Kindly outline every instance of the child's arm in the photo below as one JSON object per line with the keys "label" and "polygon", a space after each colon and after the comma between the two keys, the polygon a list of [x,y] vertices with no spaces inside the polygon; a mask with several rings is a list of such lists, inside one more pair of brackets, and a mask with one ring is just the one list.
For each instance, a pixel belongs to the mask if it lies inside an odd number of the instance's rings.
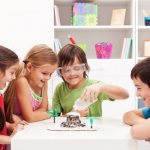
{"label": "child's arm", "polygon": [[123,121],[127,124],[129,125],[133,125],[138,124],[144,121],[145,120],[142,112],[140,109],[138,109],[136,110],[130,111],[125,113],[123,117]]}
{"label": "child's arm", "polygon": [[97,83],[95,84],[94,84],[90,86],[86,87],[86,88],[82,94],[80,98],[82,99],[86,99],[86,100],[90,99],[91,100],[95,100],[101,92],[103,92],[108,95],[111,99],[125,99],[129,97],[129,95],[127,91],[123,88],[115,85],[106,84],[102,83]]}
{"label": "child's arm", "polygon": [[15,124],[20,124],[27,125],[29,123],[27,122],[24,120],[23,120],[21,116],[16,116],[18,115],[13,114],[13,120]]}
{"label": "child's arm", "polygon": [[[12,132],[10,136],[4,135],[0,135],[0,144],[10,144],[11,143],[11,139],[16,133],[17,132],[23,129],[23,125],[17,125]],[[7,125],[7,124],[6,123],[6,125]]]}
{"label": "child's arm", "polygon": [[148,119],[144,121],[143,122],[132,126],[131,130],[131,134],[133,138],[143,140],[141,139],[149,140],[150,138],[150,131],[149,133],[150,129],[150,119]]}
{"label": "child's arm", "polygon": [[28,125],[28,123],[24,120],[22,120],[19,122],[12,123],[6,122],[6,126],[9,131],[13,132],[13,130],[19,125],[17,124],[21,124],[19,126],[21,125],[23,128],[24,125]]}
{"label": "child's arm", "polygon": [[50,118],[50,115],[45,111],[47,110],[41,109],[39,112],[38,110],[36,111],[33,110],[32,107],[30,95],[30,87],[27,80],[26,79],[22,77],[17,80],[16,81],[16,93],[18,101],[20,105],[21,110],[23,119],[27,121],[28,122],[33,122],[42,120]]}
{"label": "child's arm", "polygon": [[12,123],[6,122],[6,126],[8,130],[12,132],[17,125],[16,123]]}
{"label": "child's arm", "polygon": [[0,144],[10,144],[11,142],[11,137],[10,136],[0,135]]}

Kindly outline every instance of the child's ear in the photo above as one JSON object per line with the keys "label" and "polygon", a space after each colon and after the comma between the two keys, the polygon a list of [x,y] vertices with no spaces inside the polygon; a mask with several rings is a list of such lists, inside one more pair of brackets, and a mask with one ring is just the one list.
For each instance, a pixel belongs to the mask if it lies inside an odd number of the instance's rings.
{"label": "child's ear", "polygon": [[28,72],[31,72],[32,66],[33,65],[29,62],[28,61],[26,68]]}

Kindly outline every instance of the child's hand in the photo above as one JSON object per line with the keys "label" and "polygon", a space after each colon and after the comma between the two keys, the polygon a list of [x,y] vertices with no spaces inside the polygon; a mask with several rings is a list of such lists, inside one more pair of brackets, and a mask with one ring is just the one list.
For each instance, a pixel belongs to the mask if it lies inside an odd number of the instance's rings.
{"label": "child's hand", "polygon": [[97,99],[98,96],[101,91],[101,87],[100,83],[96,83],[98,84],[89,85],[91,86],[86,87],[82,94],[81,93],[80,99],[83,100],[92,102]]}
{"label": "child's hand", "polygon": [[81,117],[83,117],[88,116],[89,112],[89,109],[87,108],[85,108],[81,110],[77,109],[75,111],[79,113]]}
{"label": "child's hand", "polygon": [[150,138],[149,138],[144,141],[150,142]]}
{"label": "child's hand", "polygon": [[12,137],[19,131],[23,130],[24,129],[24,125],[21,124],[17,124],[17,125],[14,129],[11,135],[9,136]]}
{"label": "child's hand", "polygon": [[27,125],[28,125],[28,122],[24,120],[20,120],[22,121],[18,122],[18,124]]}
{"label": "child's hand", "polygon": [[43,87],[43,90],[47,92],[48,84],[48,82],[46,80]]}
{"label": "child's hand", "polygon": [[13,115],[13,119],[16,125],[18,124],[27,125],[28,123],[28,122],[22,119],[22,117],[15,115]]}
{"label": "child's hand", "polygon": [[7,129],[12,132],[17,125],[16,123],[12,123],[6,122]]}
{"label": "child's hand", "polygon": [[[17,128],[21,128],[21,129],[25,126],[23,125],[27,125],[29,123],[24,120],[19,121],[21,122],[13,123],[7,123],[9,122],[6,123],[7,127],[8,130],[12,132]],[[19,126],[19,124],[20,124],[20,125]]]}
{"label": "child's hand", "polygon": [[14,130],[19,131],[24,129],[24,125],[22,124],[18,124],[15,128]]}

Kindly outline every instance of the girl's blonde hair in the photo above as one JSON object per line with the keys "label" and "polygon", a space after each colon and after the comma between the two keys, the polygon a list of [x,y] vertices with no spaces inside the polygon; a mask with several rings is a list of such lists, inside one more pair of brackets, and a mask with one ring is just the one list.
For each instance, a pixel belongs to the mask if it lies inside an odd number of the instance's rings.
{"label": "girl's blonde hair", "polygon": [[32,48],[27,54],[24,61],[23,61],[26,65],[29,61],[33,66],[38,66],[36,67],[41,66],[47,64],[56,64],[57,60],[56,54],[52,51],[52,49],[48,47],[48,46],[44,44],[39,44],[41,45],[37,45]]}
{"label": "girl's blonde hair", "polygon": [[6,120],[9,122],[14,122],[13,120],[12,113],[13,115],[14,100],[16,95],[15,82],[19,77],[26,75],[26,66],[29,62],[30,63],[34,66],[39,67],[44,65],[47,64],[55,65],[57,62],[57,57],[53,50],[46,45],[44,44],[38,44],[40,45],[35,45],[27,54],[23,62],[25,63],[21,63],[19,68],[16,72],[16,79],[12,81],[9,85],[7,89],[4,94],[5,107],[6,115]]}

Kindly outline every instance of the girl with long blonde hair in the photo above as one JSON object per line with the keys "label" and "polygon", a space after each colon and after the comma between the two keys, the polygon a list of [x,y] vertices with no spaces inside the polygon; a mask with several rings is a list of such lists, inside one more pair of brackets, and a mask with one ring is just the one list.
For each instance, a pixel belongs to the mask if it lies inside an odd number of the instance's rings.
{"label": "girl with long blonde hair", "polygon": [[21,64],[19,69],[16,74],[16,80],[10,84],[8,88],[5,93],[5,102],[7,119],[8,121],[17,122],[21,120],[22,119],[26,120],[28,122],[33,122],[47,119],[51,116],[47,113],[48,107],[48,98],[47,93],[48,85],[47,83],[53,73],[57,67],[57,57],[53,50],[46,45],[42,44],[33,47],[27,54],[23,62],[25,64]]}

